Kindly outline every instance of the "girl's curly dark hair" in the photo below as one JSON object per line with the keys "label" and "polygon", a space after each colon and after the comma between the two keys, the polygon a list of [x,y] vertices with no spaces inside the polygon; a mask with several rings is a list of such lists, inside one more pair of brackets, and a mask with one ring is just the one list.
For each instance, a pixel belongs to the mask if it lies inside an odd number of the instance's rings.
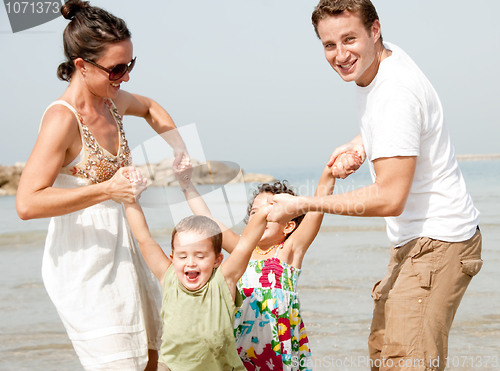
{"label": "girl's curly dark hair", "polygon": [[[263,183],[259,185],[257,189],[253,192],[252,200],[249,204],[247,210],[247,214],[245,218],[245,223],[249,223],[248,222],[253,204],[254,201],[257,196],[262,193],[279,194],[286,193],[295,196],[297,195],[297,192],[289,185],[288,181],[285,180],[281,181],[276,181],[272,183]],[[291,221],[295,222],[296,226],[294,230],[295,231],[305,217],[305,213],[292,219]],[[290,234],[286,235],[285,240],[293,233],[293,230]]]}

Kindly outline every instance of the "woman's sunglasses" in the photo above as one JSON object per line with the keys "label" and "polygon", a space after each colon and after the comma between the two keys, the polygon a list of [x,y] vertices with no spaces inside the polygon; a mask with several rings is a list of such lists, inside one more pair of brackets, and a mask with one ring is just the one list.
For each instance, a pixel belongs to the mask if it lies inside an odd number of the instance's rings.
{"label": "woman's sunglasses", "polygon": [[110,69],[104,67],[90,60],[89,60],[82,58],[84,61],[89,63],[101,69],[109,74],[109,80],[111,81],[115,81],[119,79],[125,75],[127,71],[131,72],[135,64],[136,58],[136,56],[128,65],[126,64],[119,64],[115,66]]}

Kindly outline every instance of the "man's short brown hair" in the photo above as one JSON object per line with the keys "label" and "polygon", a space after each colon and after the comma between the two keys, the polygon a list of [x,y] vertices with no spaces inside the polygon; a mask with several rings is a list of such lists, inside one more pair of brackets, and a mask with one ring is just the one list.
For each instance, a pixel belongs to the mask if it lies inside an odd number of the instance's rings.
{"label": "man's short brown hair", "polygon": [[317,36],[319,37],[317,28],[319,21],[340,14],[345,11],[352,13],[358,13],[366,29],[370,31],[375,20],[380,20],[374,6],[370,0],[321,0],[312,13],[312,22]]}

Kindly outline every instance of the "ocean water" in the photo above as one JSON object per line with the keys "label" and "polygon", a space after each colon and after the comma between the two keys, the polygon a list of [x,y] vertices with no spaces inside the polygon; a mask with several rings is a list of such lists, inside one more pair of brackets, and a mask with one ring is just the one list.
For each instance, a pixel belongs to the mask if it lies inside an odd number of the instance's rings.
{"label": "ocean water", "polygon": [[[367,340],[371,320],[372,302],[370,294],[373,284],[384,276],[389,256],[389,243],[385,233],[385,222],[379,218],[361,218],[326,215],[321,231],[306,255],[299,283],[302,313],[313,353],[315,370],[367,370]],[[15,211],[15,197],[1,197],[0,205],[0,370],[18,371],[31,370],[57,371],[82,370],[55,309],[44,289],[40,273],[43,248],[48,220],[20,221]],[[500,287],[497,272],[500,261],[500,161],[460,162],[468,188],[481,215],[484,267],[472,281],[455,318],[450,336],[448,370],[484,370],[491,371],[500,369]],[[169,239],[175,218],[180,216],[165,205],[179,189],[150,188],[141,200],[151,229],[155,238],[169,252]],[[245,195],[241,198],[242,187],[225,186],[226,195],[235,207],[229,211],[222,200],[220,190],[205,185],[201,191],[213,198],[211,208],[224,217],[229,218],[226,224],[235,225],[235,230],[241,230],[242,224],[238,223],[246,207],[245,198],[254,185],[247,184],[243,191]],[[269,170],[265,171],[280,179],[287,179],[303,194],[313,194],[321,169]],[[337,182],[336,192],[345,192],[371,183],[367,171],[363,170],[346,180]]]}

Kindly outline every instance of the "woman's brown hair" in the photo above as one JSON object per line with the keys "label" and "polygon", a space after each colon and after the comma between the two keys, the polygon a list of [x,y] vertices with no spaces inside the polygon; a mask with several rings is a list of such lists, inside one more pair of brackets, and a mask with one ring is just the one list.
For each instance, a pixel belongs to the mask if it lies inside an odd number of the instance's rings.
{"label": "woman's brown hair", "polygon": [[69,82],[76,68],[75,67],[73,60],[79,57],[88,60],[94,61],[102,57],[108,45],[114,43],[131,38],[131,34],[123,20],[98,7],[91,6],[88,1],[76,0],[68,0],[61,8],[61,13],[65,19],[71,20],[65,29],[63,35],[64,54],[67,60],[58,66],[57,75],[59,79]]}

